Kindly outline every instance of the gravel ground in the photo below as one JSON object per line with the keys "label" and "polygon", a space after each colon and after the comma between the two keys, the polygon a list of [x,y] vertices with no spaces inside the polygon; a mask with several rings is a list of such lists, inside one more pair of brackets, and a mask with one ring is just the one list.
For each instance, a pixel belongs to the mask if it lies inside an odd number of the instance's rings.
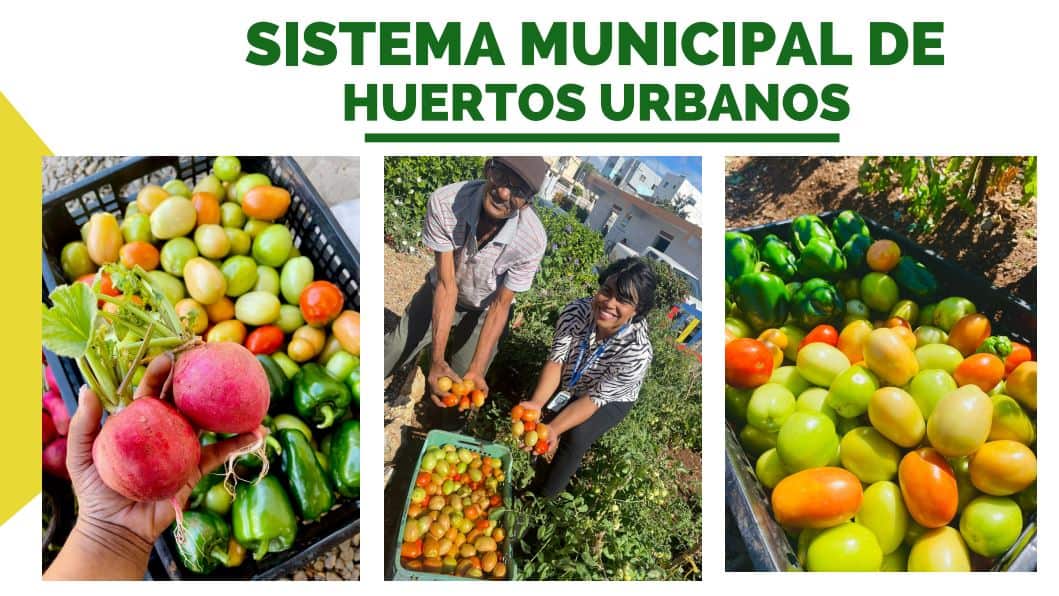
{"label": "gravel ground", "polygon": [[[304,568],[285,578],[295,580],[360,580],[360,533],[322,555]],[[42,191],[46,193],[58,190],[98,171],[119,164],[127,157],[64,156],[44,157],[42,167]],[[359,196],[359,160],[344,158],[336,169],[325,168],[321,158],[310,158],[303,166],[314,185],[320,188],[330,206],[346,200]],[[161,172],[149,178],[146,182],[162,184],[172,177],[172,173]]]}

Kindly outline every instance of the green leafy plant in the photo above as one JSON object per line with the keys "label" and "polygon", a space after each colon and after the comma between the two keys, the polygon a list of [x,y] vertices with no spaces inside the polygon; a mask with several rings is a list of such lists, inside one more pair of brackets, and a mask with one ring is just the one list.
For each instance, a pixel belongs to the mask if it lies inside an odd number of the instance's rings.
{"label": "green leafy plant", "polygon": [[384,158],[384,240],[393,248],[401,252],[415,252],[421,245],[420,237],[429,196],[439,188],[457,182],[480,179],[486,158],[481,156],[451,157],[421,156],[404,157],[397,156]]}
{"label": "green leafy plant", "polygon": [[980,210],[984,198],[1004,191],[1010,184],[1017,182],[1022,187],[1018,205],[1025,205],[1037,195],[1036,157],[977,157],[955,156],[945,158],[930,157],[887,156],[889,157],[866,157],[859,170],[859,189],[866,194],[886,194],[896,189],[907,202],[907,213],[928,231],[933,229],[953,202],[968,215],[973,215]]}

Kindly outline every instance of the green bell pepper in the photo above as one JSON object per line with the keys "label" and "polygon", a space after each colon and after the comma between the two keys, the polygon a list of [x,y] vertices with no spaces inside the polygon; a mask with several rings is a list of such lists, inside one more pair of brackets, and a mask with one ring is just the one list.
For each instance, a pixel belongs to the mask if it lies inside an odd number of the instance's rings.
{"label": "green bell pepper", "polygon": [[290,391],[290,381],[281,367],[270,355],[260,354],[255,357],[261,364],[265,371],[269,386],[270,394],[269,412],[273,413],[284,410],[288,404],[288,398]]}
{"label": "green bell pepper", "polygon": [[847,262],[847,271],[855,275],[863,275],[869,271],[866,260],[867,252],[872,243],[872,241],[869,236],[859,235],[854,235],[842,245],[842,252]]}
{"label": "green bell pepper", "polygon": [[868,227],[859,214],[851,210],[844,210],[838,214],[832,222],[831,229],[837,246],[843,246],[848,240],[854,236],[859,235],[870,238],[870,232]]}
{"label": "green bell pepper", "polygon": [[237,541],[251,552],[255,560],[260,560],[270,552],[281,552],[288,549],[293,545],[297,532],[298,520],[280,481],[273,475],[269,475],[255,482],[238,484],[232,510],[232,528]]}
{"label": "green bell pepper", "polygon": [[270,355],[271,359],[282,369],[287,379],[292,379],[300,369],[299,365],[283,352],[276,352]]}
{"label": "green bell pepper", "polygon": [[980,344],[975,353],[987,353],[995,355],[1002,359],[1006,358],[1012,353],[1014,347],[1009,337],[1005,336],[990,336]]}
{"label": "green bell pepper", "polygon": [[730,231],[725,233],[725,278],[727,282],[732,282],[743,275],[755,271],[759,258],[758,249],[753,239],[745,233]]}
{"label": "green bell pepper", "polygon": [[797,258],[784,241],[774,234],[769,234],[762,240],[759,251],[761,261],[767,264],[770,271],[785,281],[789,281],[797,272]]}
{"label": "green bell pepper", "polygon": [[352,498],[359,496],[361,471],[360,458],[360,423],[355,420],[347,420],[339,425],[333,434],[329,448],[329,457],[331,478],[335,488],[341,495]]}
{"label": "green bell pepper", "polygon": [[802,215],[795,218],[791,223],[791,246],[799,256],[813,238],[818,238],[834,244],[835,240],[830,231],[820,218],[814,215]]}
{"label": "green bell pepper", "polygon": [[844,254],[832,242],[819,238],[811,238],[798,257],[797,266],[798,275],[804,278],[822,277],[834,278],[845,272],[847,264]]}
{"label": "green bell pepper", "polygon": [[783,280],[775,274],[764,272],[757,272],[745,275],[736,280],[734,288],[736,302],[746,321],[754,328],[758,330],[780,326],[787,320],[790,298]]}
{"label": "green bell pepper", "polygon": [[791,298],[791,320],[797,325],[809,329],[844,314],[844,303],[837,290],[831,283],[819,278],[814,278],[805,282],[796,294]]}
{"label": "green bell pepper", "polygon": [[901,288],[918,302],[926,302],[931,300],[937,292],[938,288],[937,280],[925,265],[908,256],[902,256],[890,274]]}
{"label": "green bell pepper", "polygon": [[298,429],[282,429],[275,434],[282,447],[281,465],[296,509],[303,520],[314,521],[330,510],[334,503],[333,492],[327,475],[317,462],[315,451],[308,440]]}
{"label": "green bell pepper", "polygon": [[176,541],[178,553],[185,567],[192,572],[200,574],[208,574],[221,565],[227,566],[230,531],[228,526],[222,518],[208,511],[185,511],[183,515],[184,541]]}
{"label": "green bell pepper", "polygon": [[341,381],[331,376],[325,368],[316,363],[311,362],[305,364],[293,379],[294,391],[293,396],[296,411],[303,420],[315,422],[317,428],[328,428],[344,413],[354,398],[348,387]]}

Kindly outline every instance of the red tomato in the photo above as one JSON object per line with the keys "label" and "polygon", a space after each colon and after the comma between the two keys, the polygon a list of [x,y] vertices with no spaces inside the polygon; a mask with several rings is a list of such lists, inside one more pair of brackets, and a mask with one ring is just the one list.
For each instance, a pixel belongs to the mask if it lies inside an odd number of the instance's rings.
{"label": "red tomato", "polygon": [[1012,341],[1013,348],[1012,352],[1008,355],[1004,362],[1005,366],[1005,373],[1009,374],[1023,362],[1033,360],[1032,352],[1027,346],[1018,342]]}
{"label": "red tomato", "polygon": [[821,324],[814,328],[807,334],[799,345],[799,349],[810,343],[819,342],[825,343],[837,347],[839,334],[833,326],[826,324]]}
{"label": "red tomato", "polygon": [[975,352],[979,345],[991,335],[991,324],[988,318],[978,312],[964,316],[953,326],[949,332],[948,344],[956,348],[966,357]]}
{"label": "red tomato", "polygon": [[953,376],[959,386],[974,384],[986,392],[992,390],[1003,378],[1005,374],[1005,364],[995,355],[987,353],[975,353],[964,359],[953,372]]}
{"label": "red tomato", "polygon": [[[119,296],[120,293],[114,286],[109,275],[105,273],[99,273],[97,274],[102,276],[102,281],[100,287],[100,291],[104,294],[111,296]],[[91,287],[94,284],[97,273],[89,273],[77,279],[78,281]]]}
{"label": "red tomato", "polygon": [[257,328],[246,337],[245,346],[249,351],[255,354],[271,354],[279,350],[283,343],[284,337],[284,333],[278,326],[272,325],[266,325]]}
{"label": "red tomato", "polygon": [[956,514],[959,498],[958,486],[953,470],[942,455],[932,448],[922,448],[908,453],[900,462],[898,473],[900,487],[905,504],[914,520],[921,525],[928,528],[936,528],[948,524]]}
{"label": "red tomato", "polygon": [[414,542],[403,542],[401,550],[401,557],[415,559],[422,555],[423,540],[418,540]]}
{"label": "red tomato", "polygon": [[755,339],[741,338],[728,343],[725,347],[725,368],[726,382],[734,387],[746,389],[759,386],[767,382],[771,376],[774,366],[773,355],[764,342]]}
{"label": "red tomato", "polygon": [[416,486],[426,488],[430,483],[432,479],[430,472],[420,472],[416,479]]}
{"label": "red tomato", "polygon": [[325,281],[315,281],[306,286],[302,292],[299,299],[300,309],[305,321],[311,325],[318,326],[326,325],[336,318],[341,312],[344,304],[344,297],[341,291],[335,284]]}
{"label": "red tomato", "polygon": [[860,480],[848,470],[835,467],[820,467],[803,470],[782,479],[773,489],[771,501],[776,520],[782,525],[794,528],[825,528],[837,525],[853,517],[860,507],[863,497]]}

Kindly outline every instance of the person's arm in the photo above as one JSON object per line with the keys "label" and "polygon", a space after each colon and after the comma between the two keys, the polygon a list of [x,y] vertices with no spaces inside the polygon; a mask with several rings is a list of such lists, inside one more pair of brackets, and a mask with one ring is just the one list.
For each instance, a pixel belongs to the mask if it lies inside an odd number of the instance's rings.
{"label": "person's arm", "polygon": [[503,286],[495,295],[487,311],[481,332],[476,346],[474,356],[463,378],[473,380],[478,388],[488,396],[489,389],[484,377],[491,356],[504,330],[515,295],[515,291]]}
{"label": "person's arm", "polygon": [[134,532],[120,525],[79,517],[61,550],[44,575],[45,580],[92,579],[119,580],[138,580],[143,579],[148,563],[152,545]]}
{"label": "person's arm", "polygon": [[520,404],[525,408],[541,410],[555,393],[559,386],[561,381],[563,364],[550,360],[545,363],[539,378],[531,399]]}
{"label": "person's arm", "polygon": [[445,352],[457,302],[458,290],[455,275],[454,254],[450,252],[435,252],[437,280],[434,290],[432,317],[432,331],[431,364],[427,379],[432,401],[440,407],[445,407],[440,398],[444,394],[437,384],[440,377],[448,377],[454,381],[461,379],[451,368],[445,358]]}

